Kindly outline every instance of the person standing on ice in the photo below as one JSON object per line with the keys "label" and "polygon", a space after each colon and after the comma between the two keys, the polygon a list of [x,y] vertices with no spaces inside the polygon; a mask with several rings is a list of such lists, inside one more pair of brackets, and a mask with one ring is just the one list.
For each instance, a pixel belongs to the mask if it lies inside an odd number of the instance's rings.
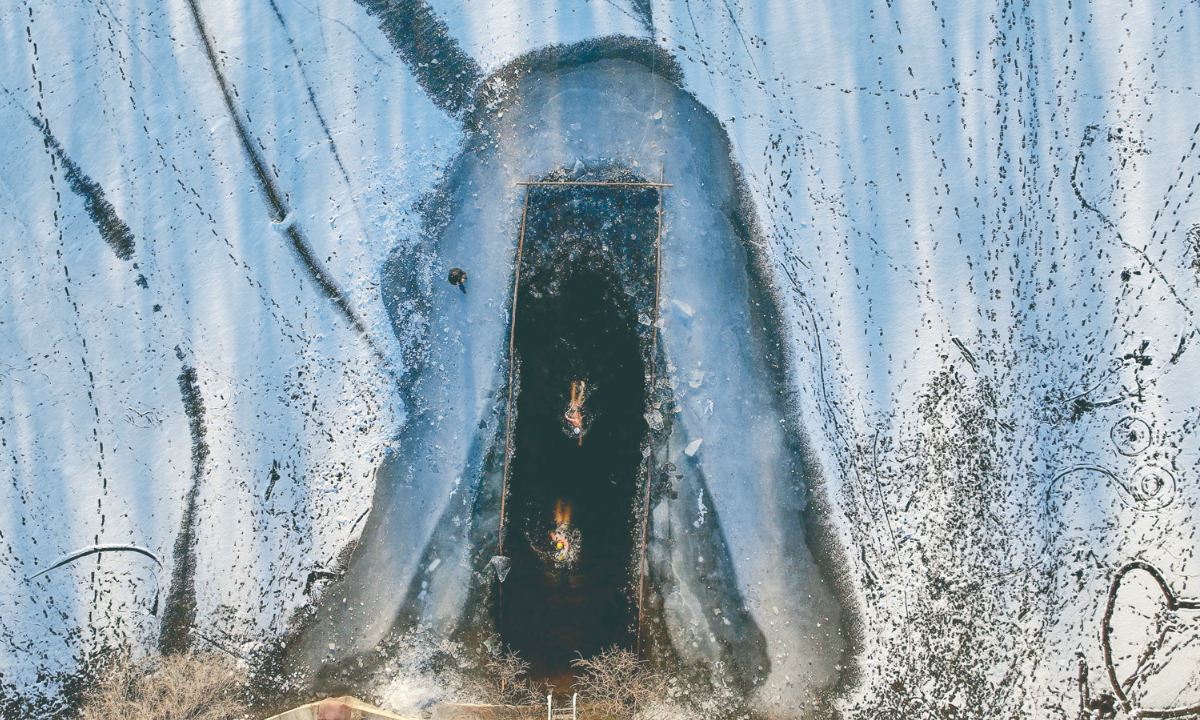
{"label": "person standing on ice", "polygon": [[467,273],[462,269],[454,266],[449,273],[448,280],[451,284],[459,287],[463,294],[467,293],[466,287]]}

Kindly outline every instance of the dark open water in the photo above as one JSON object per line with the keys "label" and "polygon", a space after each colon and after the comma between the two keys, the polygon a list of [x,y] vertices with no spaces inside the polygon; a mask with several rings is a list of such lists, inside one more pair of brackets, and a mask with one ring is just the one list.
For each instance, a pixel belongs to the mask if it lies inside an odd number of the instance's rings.
{"label": "dark open water", "polygon": [[[507,551],[514,565],[503,587],[499,625],[502,641],[531,663],[531,677],[562,681],[569,676],[571,659],[590,656],[613,644],[632,649],[636,641],[636,530],[640,507],[637,501],[645,433],[645,349],[638,344],[648,338],[648,327],[638,325],[638,307],[652,306],[653,287],[646,287],[646,247],[653,244],[655,192],[583,188],[568,190],[534,189],[526,238],[529,260],[522,282],[515,337],[521,377],[512,471]],[[570,507],[570,522],[581,533],[578,562],[572,567],[560,568],[549,555],[557,508]],[[583,408],[586,432],[581,446],[565,421],[573,381],[585,381],[588,392]],[[580,233],[579,215],[585,212],[592,220],[590,231]]]}

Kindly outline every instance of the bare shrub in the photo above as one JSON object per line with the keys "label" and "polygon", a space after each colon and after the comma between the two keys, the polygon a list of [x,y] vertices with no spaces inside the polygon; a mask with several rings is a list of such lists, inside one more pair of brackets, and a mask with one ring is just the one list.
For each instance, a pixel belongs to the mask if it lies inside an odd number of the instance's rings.
{"label": "bare shrub", "polygon": [[615,718],[630,718],[640,711],[644,715],[645,711],[662,703],[667,696],[667,683],[663,675],[651,671],[630,651],[614,646],[591,658],[580,658],[573,661],[571,666],[581,670],[583,674],[575,676],[575,688],[579,691],[581,705],[586,705],[591,714]]}
{"label": "bare shrub", "polygon": [[161,657],[153,665],[143,666],[134,662],[130,650],[124,649],[116,654],[99,675],[98,686],[84,696],[80,720],[233,720],[247,716],[241,701],[245,683],[245,673],[223,656],[198,652]]}
{"label": "bare shrub", "polygon": [[518,652],[511,650],[493,653],[485,666],[488,676],[487,681],[480,686],[479,690],[485,701],[491,704],[511,707],[524,706],[540,706],[544,701],[545,693],[541,684],[532,681],[525,676],[529,669],[529,664],[520,658]]}

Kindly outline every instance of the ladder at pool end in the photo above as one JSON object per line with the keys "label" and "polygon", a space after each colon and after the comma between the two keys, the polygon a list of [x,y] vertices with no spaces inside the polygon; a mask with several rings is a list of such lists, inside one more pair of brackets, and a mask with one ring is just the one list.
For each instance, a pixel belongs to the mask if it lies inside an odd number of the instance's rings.
{"label": "ladder at pool end", "polygon": [[578,693],[574,693],[572,697],[572,704],[570,708],[553,708],[553,694],[547,694],[547,720],[577,720],[577,714],[576,710]]}

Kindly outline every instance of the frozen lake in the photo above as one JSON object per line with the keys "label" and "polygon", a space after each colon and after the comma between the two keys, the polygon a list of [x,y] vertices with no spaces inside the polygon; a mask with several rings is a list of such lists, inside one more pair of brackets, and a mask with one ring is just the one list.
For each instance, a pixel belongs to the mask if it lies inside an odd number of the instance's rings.
{"label": "frozen lake", "polygon": [[[525,190],[516,182],[551,177],[566,179],[610,167],[653,180],[662,166],[672,187],[665,192],[658,374],[641,413],[656,433],[648,554],[649,576],[647,645],[651,656],[706,674],[718,667],[726,680],[753,694],[752,704],[764,710],[785,706],[798,688],[814,693],[837,682],[836,666],[847,645],[837,598],[806,542],[804,460],[791,409],[783,399],[784,363],[793,360],[774,348],[775,318],[771,289],[759,275],[751,241],[756,223],[745,207],[722,127],[693,98],[642,63],[592,57],[498,78],[510,84],[474,117],[475,134],[439,194],[418,249],[390,261],[391,304],[400,332],[411,328],[416,314],[424,329],[422,365],[408,379],[413,412],[395,454],[380,471],[374,507],[345,579],[326,594],[316,624],[307,631],[298,653],[313,667],[339,667],[387,638],[420,625],[450,637],[494,622],[478,604],[489,597],[487,559],[493,554],[507,374],[508,307]],[[651,303],[644,292],[648,235],[642,232],[627,252],[609,247],[623,293],[636,297],[643,357],[649,358]],[[582,226],[571,236],[566,227],[553,253],[533,243],[531,270],[549,272],[592,250],[599,235]],[[467,269],[470,278],[465,296],[443,279],[453,265]],[[641,506],[634,506],[624,522],[640,517]]]}
{"label": "frozen lake", "polygon": [[[1084,714],[1188,713],[1198,702],[1195,538],[1200,438],[1196,307],[1200,307],[1200,223],[1192,203],[1200,170],[1194,60],[1200,3],[987,3],[340,0],[267,2],[67,0],[3,5],[0,211],[0,582],[0,706],[69,715],[72,694],[108,649],[128,644],[148,660],[184,647],[216,649],[249,663],[265,693],[320,688],[360,693],[413,718],[441,699],[472,697],[486,648],[515,643],[548,674],[571,646],[628,641],[647,518],[643,654],[676,678],[674,703],[697,717],[1074,717]],[[522,189],[522,180],[659,177],[665,173],[660,328],[647,299],[648,214],[601,208],[599,194]],[[528,196],[534,237],[553,237],[562,257],[531,241],[518,294],[532,329],[574,347],[518,346],[526,370],[509,383],[509,332],[521,214]],[[563,501],[578,524],[579,565],[560,569],[542,556]],[[504,587],[488,562],[499,550],[505,427],[515,429],[505,550],[514,567]],[[582,448],[557,426],[577,375],[591,380],[581,406]],[[616,614],[576,637],[561,630],[582,612],[600,618]],[[594,320],[627,336],[607,346],[582,328]],[[469,271],[467,295],[445,282],[452,266]],[[607,242],[612,267],[587,259]],[[559,642],[529,640],[513,621]]]}

